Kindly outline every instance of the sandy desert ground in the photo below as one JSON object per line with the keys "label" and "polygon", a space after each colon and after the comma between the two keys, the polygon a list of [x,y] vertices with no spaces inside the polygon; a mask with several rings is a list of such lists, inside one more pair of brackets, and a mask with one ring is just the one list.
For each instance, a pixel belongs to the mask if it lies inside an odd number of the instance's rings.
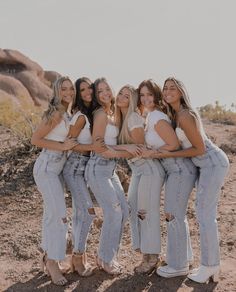
{"label": "sandy desert ground", "polygon": [[[205,127],[208,134],[216,143],[226,151],[230,159],[231,168],[222,191],[219,207],[218,221],[220,233],[221,259],[221,275],[218,283],[198,284],[191,281],[184,277],[165,279],[158,276],[154,273],[150,275],[139,275],[134,273],[133,269],[140,259],[140,255],[132,251],[130,238],[129,225],[127,224],[123,235],[119,258],[124,267],[121,275],[114,277],[98,270],[90,278],[83,278],[74,273],[67,274],[68,284],[64,287],[58,287],[52,284],[49,278],[41,273],[39,265],[40,255],[38,248],[40,241],[40,236],[42,209],[42,199],[35,186],[32,175],[32,168],[38,152],[22,145],[17,138],[6,128],[0,127],[1,148],[0,153],[0,173],[1,177],[0,186],[0,291],[16,292],[47,291],[100,291],[179,291],[183,292],[224,291],[236,292],[236,158],[236,126],[215,124],[205,121]],[[195,195],[193,191],[189,203],[188,212],[194,256],[193,268],[198,265],[199,257],[199,236],[194,207]],[[89,261],[94,263],[101,223],[101,218],[97,217],[93,225],[88,239],[88,251]],[[165,244],[166,230],[165,221],[162,220],[163,253],[165,253]],[[67,196],[68,215],[71,215],[71,198]],[[163,220],[163,195],[161,213]]]}

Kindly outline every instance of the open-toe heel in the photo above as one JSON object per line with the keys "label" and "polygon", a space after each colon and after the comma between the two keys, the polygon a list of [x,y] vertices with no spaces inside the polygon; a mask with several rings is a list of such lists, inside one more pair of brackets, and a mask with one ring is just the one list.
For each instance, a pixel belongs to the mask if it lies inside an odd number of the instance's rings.
{"label": "open-toe heel", "polygon": [[95,269],[95,268],[88,264],[87,261],[87,257],[86,253],[75,253],[75,251],[72,255],[71,260],[71,270],[72,272],[76,271],[79,275],[83,277],[87,277],[92,275]]}
{"label": "open-toe heel", "polygon": [[117,263],[119,262],[113,261],[111,263],[107,263],[103,262],[97,255],[96,260],[96,261],[98,268],[102,270],[111,275],[117,275],[121,274],[121,266]]}
{"label": "open-toe heel", "polygon": [[43,259],[44,266],[43,269],[47,274],[47,275],[51,277],[52,283],[59,286],[63,286],[67,283],[67,279],[63,276],[59,268],[57,261],[49,259],[48,259],[46,254],[44,254]]}
{"label": "open-toe heel", "polygon": [[154,254],[143,254],[143,258],[140,264],[140,265],[135,268],[135,272],[140,273],[149,274],[153,272],[160,264],[161,266],[161,260],[159,256],[160,255]]}

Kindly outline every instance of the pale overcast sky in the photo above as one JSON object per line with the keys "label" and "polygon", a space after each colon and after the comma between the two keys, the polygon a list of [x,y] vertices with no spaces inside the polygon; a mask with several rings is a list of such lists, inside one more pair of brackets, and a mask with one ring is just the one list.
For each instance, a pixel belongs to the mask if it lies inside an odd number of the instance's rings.
{"label": "pale overcast sky", "polygon": [[236,103],[236,94],[234,89],[236,66],[236,16],[236,0],[230,0],[96,0],[8,0],[0,0],[0,47],[18,50],[41,65],[46,70],[53,70],[69,76],[74,80],[82,76],[87,76],[93,79],[103,76],[107,77],[115,90],[127,83],[137,86],[143,79],[154,78],[162,87],[164,79],[173,74],[184,82],[188,90],[194,106],[204,105],[219,100],[221,104],[227,104]]}

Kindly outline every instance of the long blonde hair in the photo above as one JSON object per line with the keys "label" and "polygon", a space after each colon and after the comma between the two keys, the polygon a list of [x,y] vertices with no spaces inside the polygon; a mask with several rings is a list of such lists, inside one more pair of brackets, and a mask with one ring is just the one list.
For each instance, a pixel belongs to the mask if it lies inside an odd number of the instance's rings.
{"label": "long blonde hair", "polygon": [[120,131],[118,139],[119,144],[127,144],[132,143],[132,141],[128,127],[128,120],[132,113],[135,112],[136,112],[137,108],[138,98],[137,90],[132,86],[128,84],[121,88],[119,92],[126,88],[127,89],[130,91],[130,94],[128,110],[125,116],[123,118],[120,108],[116,106],[115,109],[115,113],[117,124],[119,125],[120,129]]}
{"label": "long blonde hair", "polygon": [[[182,95],[180,99],[180,101],[182,108],[187,110],[192,114],[199,124],[202,131],[204,132],[201,119],[198,113],[193,107],[191,104],[189,96],[187,91],[182,81],[179,80],[174,77],[168,77],[164,82],[163,89],[165,86],[166,82],[170,81],[174,82],[175,85],[181,93]],[[167,110],[167,114],[171,120],[175,123],[176,123],[176,116],[177,114],[175,110],[170,105],[165,102]]]}
{"label": "long blonde hair", "polygon": [[[58,112],[62,115],[66,112],[65,108],[62,104],[61,101],[62,103],[60,92],[60,90],[64,81],[70,81],[73,86],[75,92],[75,88],[73,84],[73,83],[68,76],[64,76],[60,77],[54,82],[53,87],[53,95],[49,103],[48,108],[44,113],[43,115],[43,119],[46,119],[46,121],[50,121],[52,117],[53,113]],[[68,107],[67,111],[70,113],[74,99],[71,104]]]}

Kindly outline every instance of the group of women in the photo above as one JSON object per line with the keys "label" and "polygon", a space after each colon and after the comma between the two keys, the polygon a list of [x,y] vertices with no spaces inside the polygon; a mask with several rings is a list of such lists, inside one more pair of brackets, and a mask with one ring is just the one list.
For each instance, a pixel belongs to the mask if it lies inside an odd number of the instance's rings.
{"label": "group of women", "polygon": [[[90,276],[95,268],[88,263],[86,255],[86,243],[91,224],[96,214],[88,187],[90,188],[103,212],[103,220],[96,260],[97,266],[110,274],[120,274],[122,270],[117,257],[124,224],[129,218],[131,232],[132,248],[142,254],[142,262],[134,269],[138,273],[148,273],[156,269],[156,273],[165,278],[186,275],[193,281],[204,283],[211,277],[215,279],[220,269],[219,242],[216,217],[218,200],[223,182],[229,166],[226,154],[210,141],[205,134],[198,114],[192,107],[183,83],[174,78],[167,78],[162,89],[151,79],[143,81],[136,90],[132,85],[122,86],[115,99],[110,85],[105,78],[99,78],[93,83],[87,78],[80,78],[74,83],[67,77],[61,77],[54,83],[53,96],[39,126],[32,136],[31,143],[43,149],[36,161],[33,172],[36,184],[43,197],[44,207],[42,233],[43,264],[54,284],[63,285],[67,282],[61,271],[59,262],[65,258],[67,226],[66,207],[64,195],[65,183],[72,196],[73,212],[72,224],[73,252],[71,259],[71,268],[81,276]],[[196,186],[196,212],[200,230],[201,257],[198,269],[189,271],[189,265],[193,257],[186,211],[189,197],[194,186]],[[162,265],[161,256],[160,208],[160,193],[164,186],[164,204],[167,226],[167,240],[166,265]],[[118,158],[126,159],[132,172],[127,199],[115,170]]]}

